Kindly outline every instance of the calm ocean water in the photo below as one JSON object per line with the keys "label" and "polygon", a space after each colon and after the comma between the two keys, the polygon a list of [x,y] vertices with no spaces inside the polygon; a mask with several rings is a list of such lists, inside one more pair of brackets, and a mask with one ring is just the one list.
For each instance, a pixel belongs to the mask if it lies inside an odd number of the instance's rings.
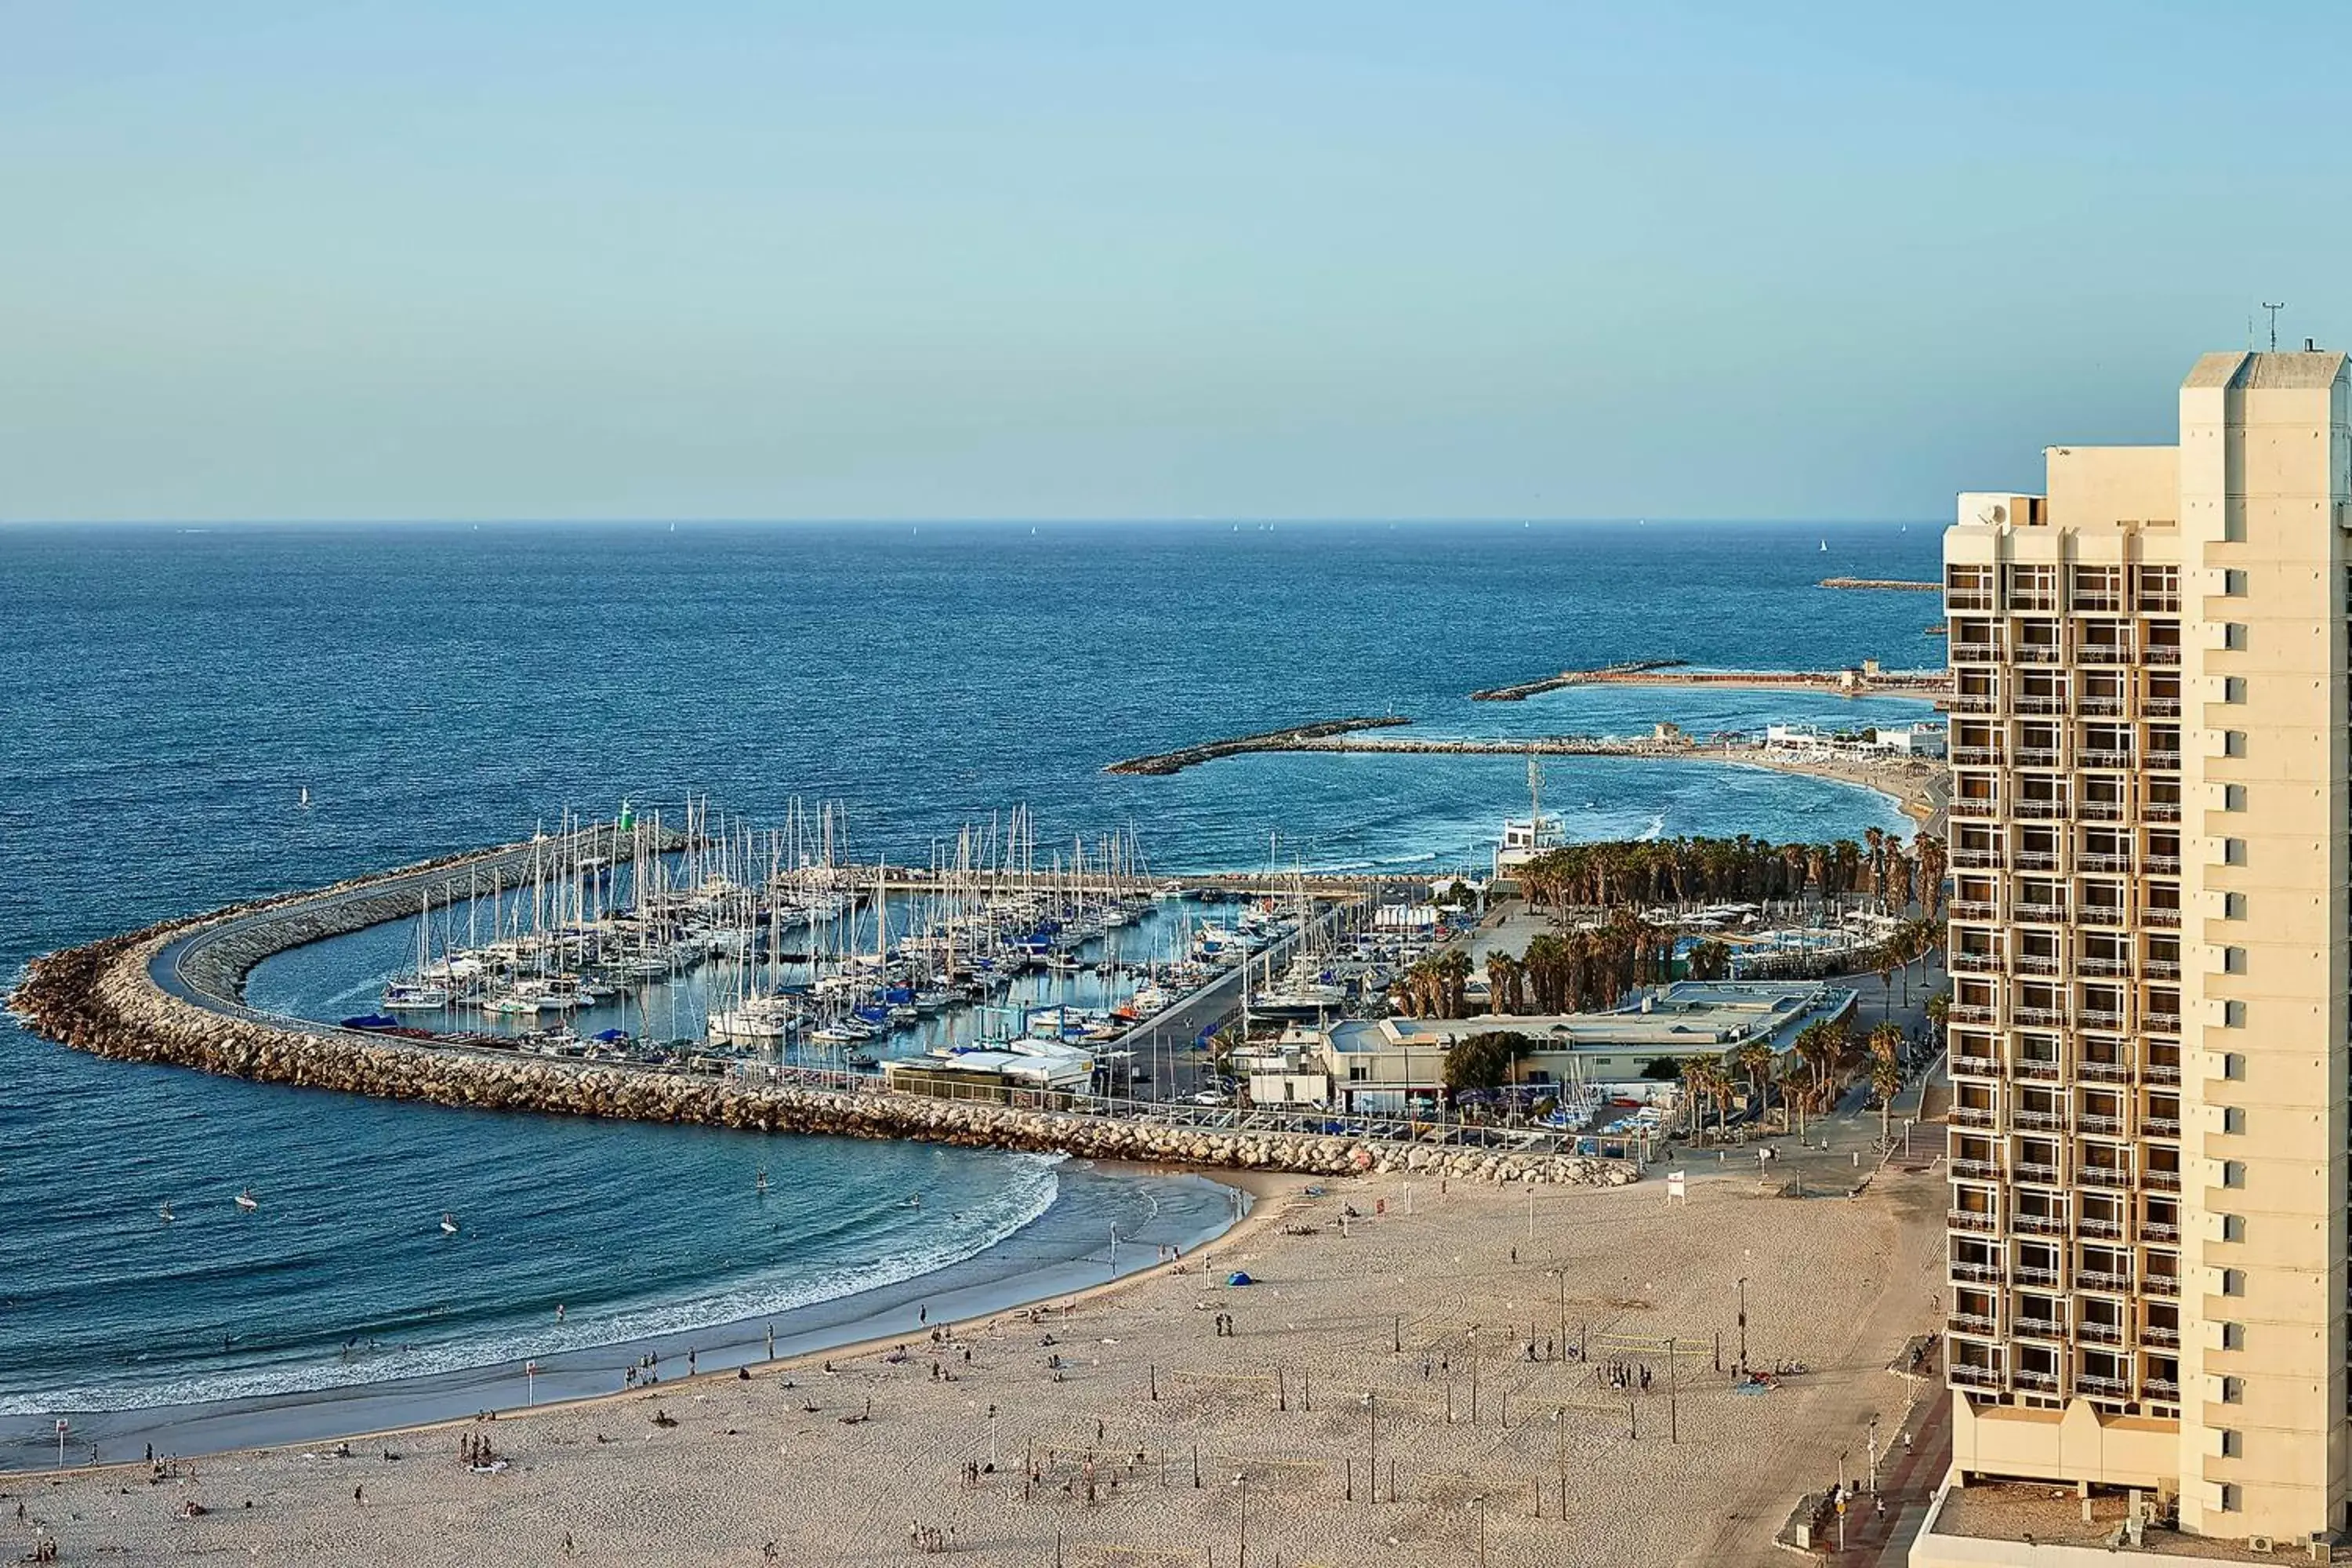
{"label": "calm ocean water", "polygon": [[[489,527],[0,530],[14,668],[0,710],[0,975],[40,952],[237,899],[520,835],[564,810],[681,801],[691,792],[772,821],[790,795],[845,801],[855,848],[917,858],[960,824],[1025,802],[1048,837],[1132,824],[1160,868],[1297,860],[1320,867],[1477,864],[1505,812],[1524,806],[1523,764],[1510,758],[1253,756],[1159,780],[1104,776],[1114,758],[1287,721],[1394,710],[1441,733],[1628,732],[1668,718],[1699,731],[1789,719],[1908,719],[1923,707],[1785,694],[1592,689],[1504,707],[1466,703],[1468,689],[1580,663],[1664,655],[1719,666],[1940,663],[1930,595],[1819,592],[1822,575],[1932,576],[1939,535],[1927,525],[1356,526]],[[1051,1205],[1092,1218],[1139,1215],[1159,1200],[1137,1179],[986,1153],[466,1115],[98,1062],[0,1026],[0,1416],[285,1389],[491,1360],[786,1307],[939,1266],[998,1237],[1015,1249]],[[1901,824],[1883,798],[1820,781],[1696,765],[1555,760],[1547,793],[1580,837],[1737,830],[1785,838]],[[227,1200],[249,1184],[271,1201],[241,1221]],[[467,1216],[454,1246],[435,1223],[444,1208]],[[749,1191],[760,1164],[776,1174],[764,1204]]]}

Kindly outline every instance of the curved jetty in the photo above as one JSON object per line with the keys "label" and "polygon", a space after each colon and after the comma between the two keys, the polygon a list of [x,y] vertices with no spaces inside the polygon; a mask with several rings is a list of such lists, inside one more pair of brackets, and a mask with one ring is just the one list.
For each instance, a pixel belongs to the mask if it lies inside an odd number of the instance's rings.
{"label": "curved jetty", "polygon": [[1637,1179],[1633,1163],[1548,1152],[1413,1142],[1363,1134],[1297,1130],[1276,1117],[1209,1127],[1188,1121],[1182,1108],[1144,1108],[1129,1112],[1037,1110],[874,1089],[844,1089],[548,1058],[523,1059],[446,1041],[387,1037],[257,1011],[241,1002],[243,977],[267,954],[414,910],[420,888],[535,849],[529,844],[456,857],[157,925],[35,959],[8,1004],[27,1026],[57,1041],[110,1058],[178,1066],[258,1081],[463,1108],[688,1123],[739,1130],[908,1140],[1108,1159],[1332,1175],[1410,1169],[1495,1179],[1613,1185]]}
{"label": "curved jetty", "polygon": [[1243,736],[1208,742],[1168,752],[1127,759],[1108,764],[1103,771],[1114,774],[1165,775],[1226,756],[1254,752],[1297,750],[1304,742],[1364,730],[1404,726],[1412,721],[1409,718],[1389,715],[1327,721]]}
{"label": "curved jetty", "polygon": [[1938,582],[1857,578],[1850,577],[1832,577],[1822,581],[1817,586],[1827,589],[1921,592],[1941,593],[1944,585]]}
{"label": "curved jetty", "polygon": [[1567,670],[1527,682],[1471,692],[1471,701],[1517,701],[1535,695],[1578,684],[1601,683],[1681,667],[1687,661],[1673,658],[1625,661],[1581,669]]}

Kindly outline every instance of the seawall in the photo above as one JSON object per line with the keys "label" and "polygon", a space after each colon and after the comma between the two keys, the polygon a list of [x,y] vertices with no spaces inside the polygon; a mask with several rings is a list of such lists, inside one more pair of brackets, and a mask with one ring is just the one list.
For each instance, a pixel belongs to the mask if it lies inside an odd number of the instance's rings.
{"label": "seawall", "polygon": [[[1116,1160],[1334,1176],[1379,1170],[1423,1170],[1470,1177],[1598,1184],[1629,1183],[1638,1173],[1624,1163],[1599,1159],[1265,1131],[1212,1129],[1132,1118],[947,1100],[884,1090],[840,1091],[538,1058],[528,1058],[358,1033],[257,1013],[213,991],[223,983],[233,992],[258,956],[370,922],[388,900],[398,915],[415,897],[417,880],[478,864],[488,857],[462,857],[156,926],[36,959],[10,1000],[11,1009],[35,1032],[102,1058],[182,1067],[259,1082],[473,1110],[626,1119],[751,1131],[914,1141]],[[193,936],[225,932],[199,964],[185,994],[159,982],[159,960],[167,949],[195,948]]]}

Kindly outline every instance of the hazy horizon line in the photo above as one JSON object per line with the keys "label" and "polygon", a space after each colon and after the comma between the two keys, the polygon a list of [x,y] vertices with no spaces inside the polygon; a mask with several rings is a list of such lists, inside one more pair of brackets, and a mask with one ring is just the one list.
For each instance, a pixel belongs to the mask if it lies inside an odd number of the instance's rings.
{"label": "hazy horizon line", "polygon": [[619,517],[239,518],[0,519],[0,529],[164,529],[196,531],[215,529],[467,528],[1083,528],[1120,527],[1216,528],[1263,531],[1276,527],[1476,527],[1709,526],[1838,528],[1933,526],[1937,519],[1786,516],[1759,518],[1612,516],[1589,517],[1467,516],[1345,517],[1223,515],[1212,517]]}

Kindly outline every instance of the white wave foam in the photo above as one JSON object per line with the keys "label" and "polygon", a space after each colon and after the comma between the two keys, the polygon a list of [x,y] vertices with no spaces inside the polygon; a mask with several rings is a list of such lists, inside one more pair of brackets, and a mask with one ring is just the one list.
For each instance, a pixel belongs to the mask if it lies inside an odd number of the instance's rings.
{"label": "white wave foam", "polygon": [[1066,1154],[1005,1154],[1016,1175],[1003,1186],[968,1204],[940,1241],[920,1251],[873,1261],[845,1261],[816,1274],[797,1263],[700,1293],[649,1299],[597,1312],[573,1312],[564,1322],[514,1326],[502,1337],[403,1347],[360,1363],[277,1364],[149,1384],[103,1383],[44,1392],[40,1396],[0,1398],[0,1416],[146,1408],[308,1393],[451,1373],[648,1339],[793,1310],[908,1281],[968,1260],[1002,1243],[1046,1215],[1061,1194],[1057,1168]]}

